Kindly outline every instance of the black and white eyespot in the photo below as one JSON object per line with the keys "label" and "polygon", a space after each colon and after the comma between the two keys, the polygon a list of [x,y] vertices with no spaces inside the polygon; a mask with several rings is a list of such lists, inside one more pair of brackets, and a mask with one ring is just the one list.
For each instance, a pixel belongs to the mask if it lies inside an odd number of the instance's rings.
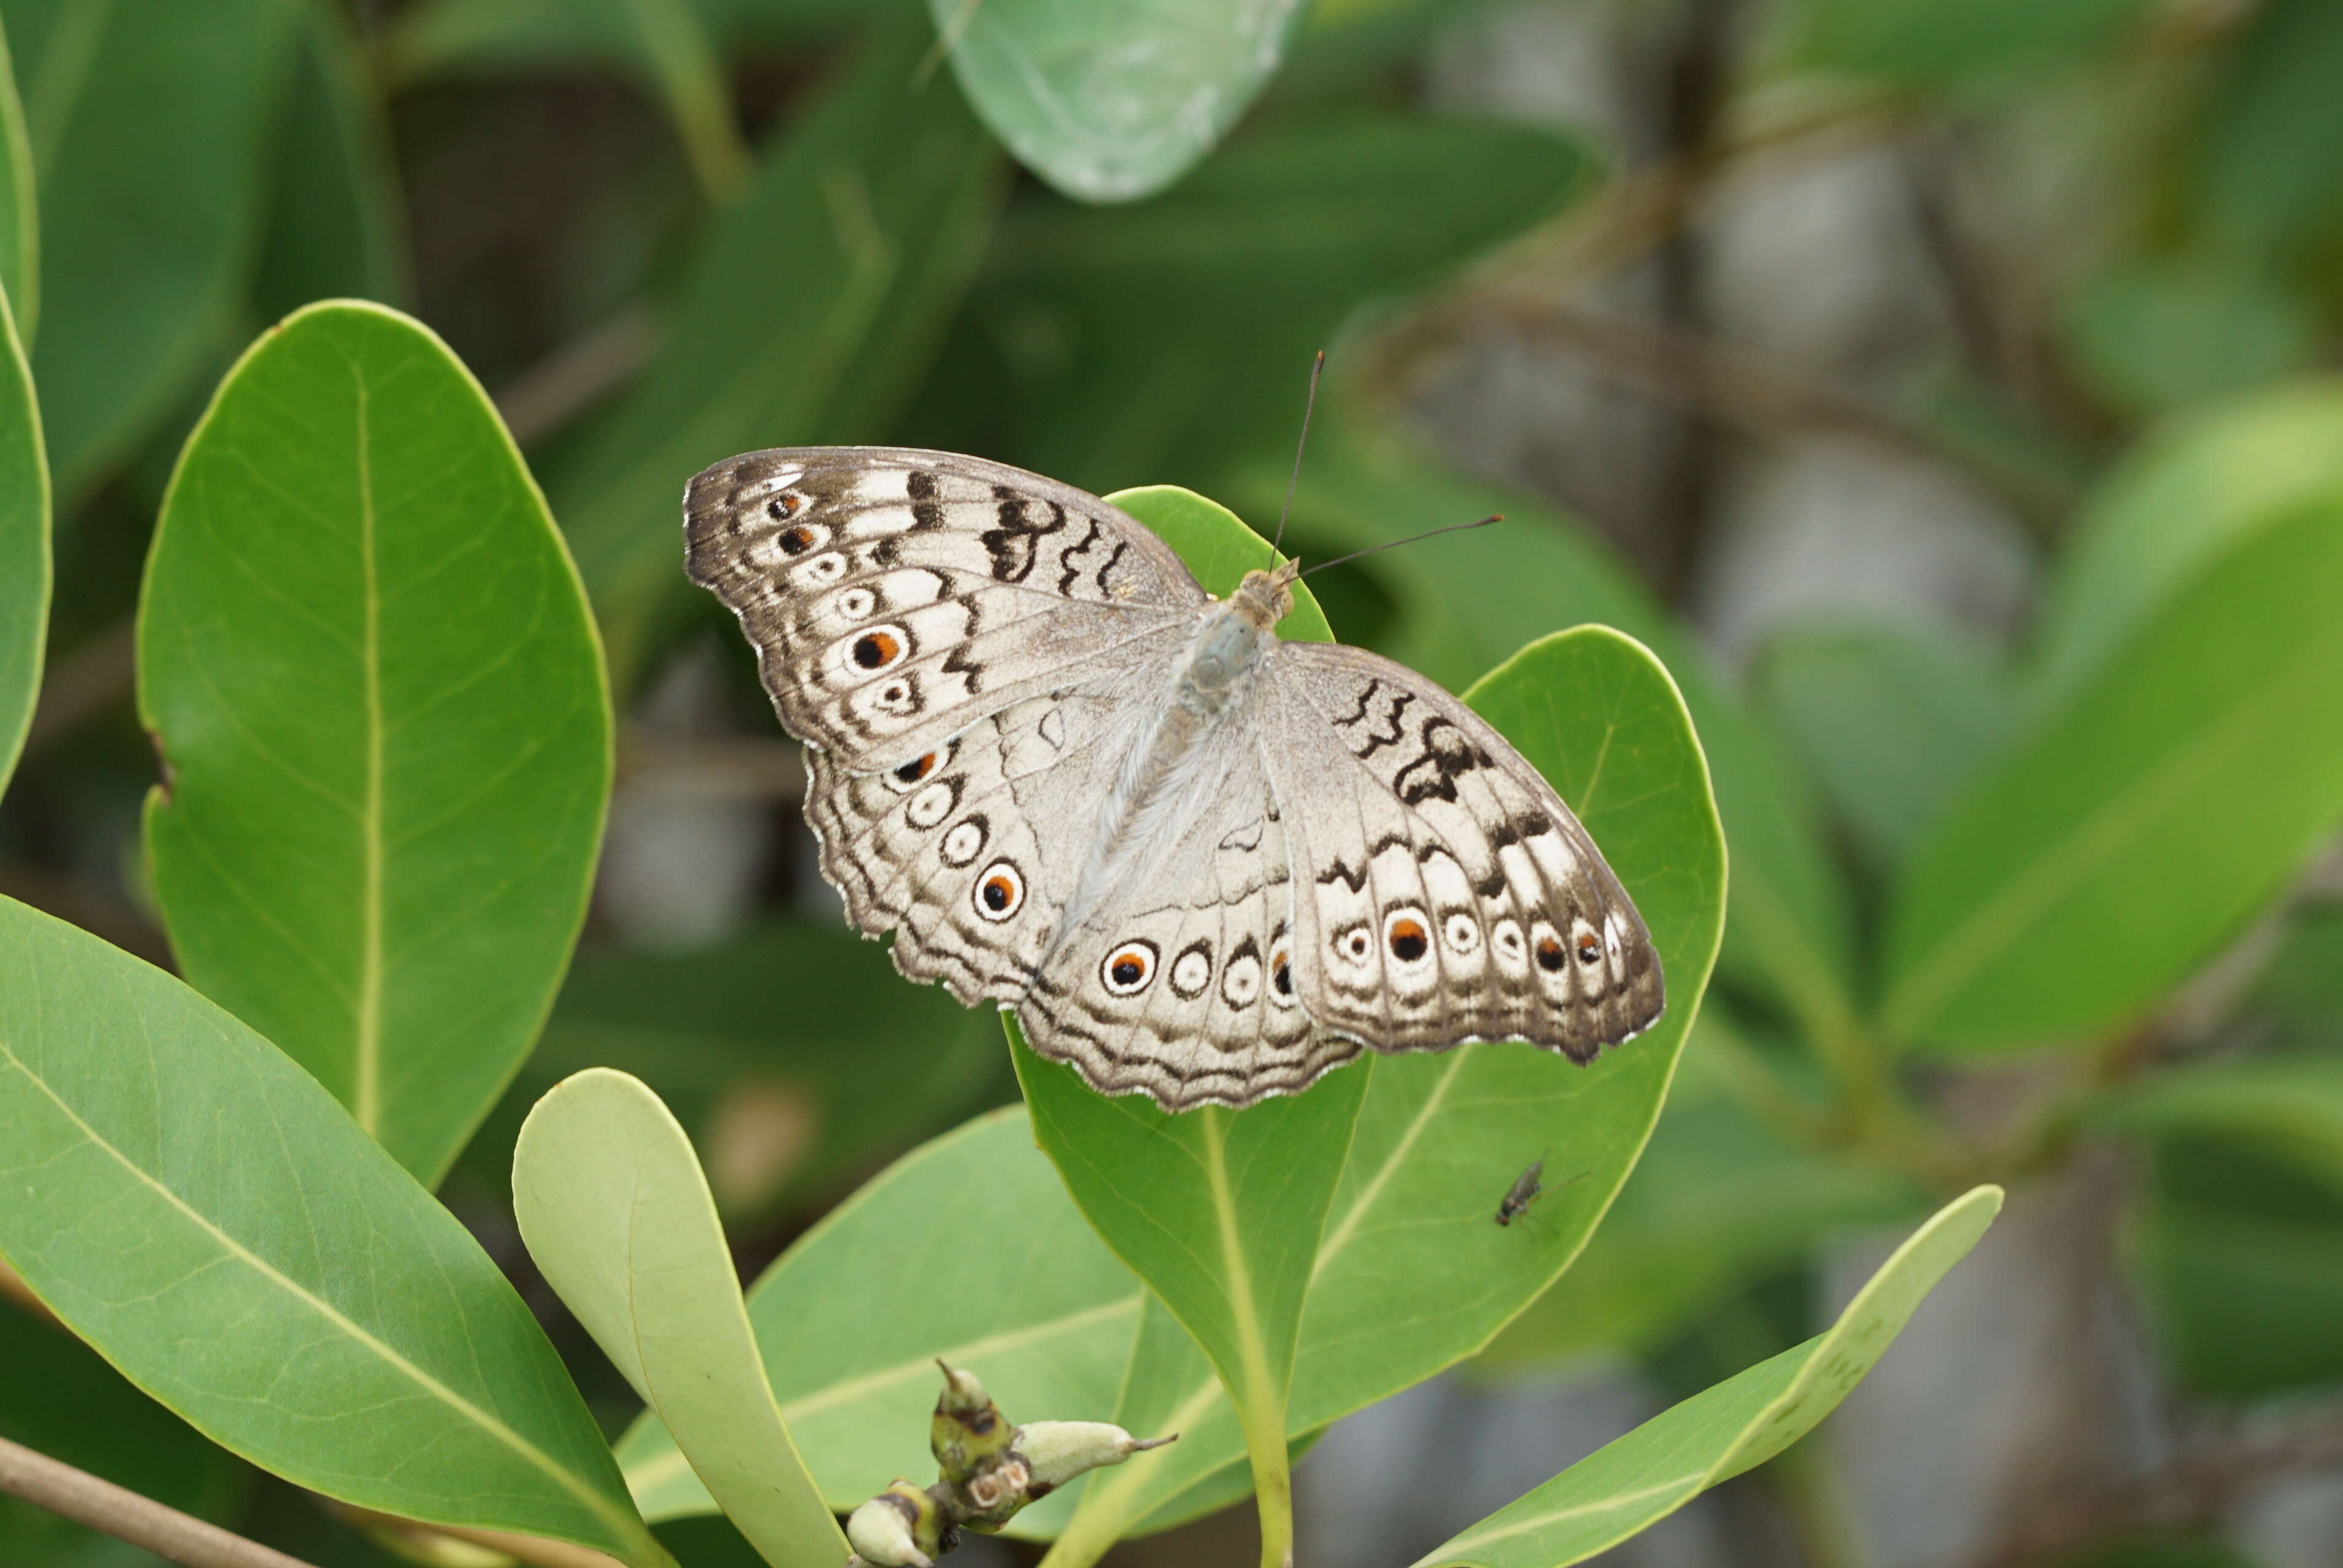
{"label": "black and white eyespot", "polygon": [[[812,558],[792,568],[789,575],[793,585],[802,588],[825,587],[839,581],[848,574],[850,563],[844,553],[830,551]],[[810,525],[798,525],[805,528]]]}
{"label": "black and white eyespot", "polygon": [[982,850],[988,839],[988,821],[981,814],[972,814],[955,824],[945,835],[939,849],[940,859],[948,866],[958,868],[971,863]]}
{"label": "black and white eyespot", "polygon": [[1448,914],[1442,922],[1442,933],[1446,945],[1451,950],[1460,954],[1471,954],[1478,950],[1482,938],[1480,924],[1469,914],[1460,910]]}
{"label": "black and white eyespot", "polygon": [[938,779],[928,784],[910,799],[904,810],[905,819],[915,828],[924,830],[932,829],[946,819],[958,806],[962,782],[961,775],[951,775]]}
{"label": "black and white eyespot", "polygon": [[1222,997],[1231,1007],[1240,1010],[1250,1008],[1260,996],[1262,978],[1261,962],[1255,951],[1245,950],[1238,953],[1228,961],[1223,970],[1220,989]]}
{"label": "black and white eyespot", "polygon": [[1158,952],[1154,945],[1142,940],[1131,939],[1119,943],[1107,954],[1101,966],[1101,981],[1111,995],[1118,997],[1133,996],[1146,990],[1156,973]]}
{"label": "black and white eyespot", "polygon": [[[765,509],[769,518],[777,522],[785,522],[796,516],[807,505],[807,497],[795,491],[784,491],[772,497],[767,501]],[[790,554],[800,553],[808,545],[800,542]],[[785,551],[790,548],[786,535],[781,542]]]}
{"label": "black and white eyespot", "polygon": [[1490,942],[1500,960],[1509,968],[1526,969],[1528,958],[1527,945],[1520,924],[1509,916],[1498,920],[1490,930]]}
{"label": "black and white eyespot", "polygon": [[1422,910],[1412,907],[1402,907],[1386,912],[1383,923],[1384,946],[1391,957],[1403,967],[1423,962],[1431,957],[1432,947],[1427,918]]}
{"label": "black and white eyespot", "polygon": [[[831,538],[831,531],[822,525],[798,519],[779,529],[754,550],[765,566],[773,567],[804,557],[807,552],[827,545]],[[775,513],[776,520],[785,520],[791,513]],[[779,499],[768,507],[780,505]]]}
{"label": "black and white eyespot", "polygon": [[926,780],[949,760],[956,749],[956,742],[948,742],[945,747],[908,760],[886,771],[887,788],[898,794],[908,792]]}
{"label": "black and white eyespot", "polygon": [[1336,933],[1332,940],[1332,950],[1337,956],[1355,965],[1365,965],[1372,962],[1374,950],[1374,938],[1369,927],[1358,923]]}
{"label": "black and white eyespot", "polygon": [[1559,934],[1550,923],[1541,920],[1534,925],[1531,933],[1531,947],[1538,967],[1549,973],[1555,973],[1564,970],[1568,960],[1568,952]]}
{"label": "black and white eyespot", "polygon": [[1182,950],[1172,963],[1170,982],[1175,993],[1184,999],[1193,999],[1202,994],[1213,974],[1210,941],[1199,940]]}
{"label": "black and white eyespot", "polygon": [[1290,951],[1282,942],[1272,949],[1270,962],[1270,981],[1269,999],[1274,1006],[1290,1009],[1297,1005],[1292,975]]}
{"label": "black and white eyespot", "polygon": [[832,601],[832,609],[839,618],[847,621],[860,621],[875,612],[878,605],[877,596],[869,587],[858,585],[842,590]]}
{"label": "black and white eyespot", "polygon": [[1582,919],[1574,922],[1572,944],[1575,955],[1583,966],[1592,967],[1601,962],[1604,955],[1604,943],[1593,925]]}
{"label": "black and white eyespot", "polygon": [[994,922],[1008,920],[1021,910],[1025,901],[1026,890],[1021,873],[1013,863],[1004,859],[992,861],[979,877],[972,892],[972,905],[980,918]]}
{"label": "black and white eyespot", "polygon": [[847,645],[846,658],[855,671],[864,674],[877,674],[894,668],[911,655],[911,640],[901,627],[891,624],[870,628],[859,634]]}
{"label": "black and white eyespot", "polygon": [[915,713],[919,707],[916,684],[909,676],[899,676],[889,679],[876,688],[870,699],[871,706],[885,713],[900,716]]}

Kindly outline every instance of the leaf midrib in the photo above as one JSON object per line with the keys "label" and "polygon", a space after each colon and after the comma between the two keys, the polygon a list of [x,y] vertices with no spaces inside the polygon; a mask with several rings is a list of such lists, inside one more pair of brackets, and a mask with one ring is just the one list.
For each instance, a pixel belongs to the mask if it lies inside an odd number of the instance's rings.
{"label": "leaf midrib", "polygon": [[356,1059],[352,1113],[361,1129],[379,1141],[382,1118],[380,1064],[384,927],[383,910],[384,859],[383,810],[385,733],[380,672],[380,606],[377,551],[377,516],[371,472],[367,389],[363,374],[352,365],[357,397],[356,462],[358,484],[364,611],[362,656],[366,740],[365,793],[360,814],[361,867],[361,954],[356,1022]]}

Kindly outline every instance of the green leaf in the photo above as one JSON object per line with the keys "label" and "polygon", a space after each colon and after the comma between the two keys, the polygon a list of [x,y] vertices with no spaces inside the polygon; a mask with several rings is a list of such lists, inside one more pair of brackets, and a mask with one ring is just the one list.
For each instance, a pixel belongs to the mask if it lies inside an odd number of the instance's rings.
{"label": "green leaf", "polygon": [[1885,944],[1885,1018],[1897,1036],[1968,1050],[2021,1045],[2105,1028],[2149,1005],[2199,964],[2300,865],[2343,805],[2343,498],[2315,505],[2249,538],[2170,601],[2124,653],[2046,729],[1958,802],[1919,851],[1896,899]]}
{"label": "green leaf", "polygon": [[957,341],[992,346],[979,367],[963,364],[960,402],[983,410],[983,429],[970,434],[918,432],[919,440],[976,447],[1096,491],[1143,476],[1215,480],[1235,461],[1259,458],[1275,469],[1274,496],[1282,500],[1311,360],[1367,302],[1423,288],[1494,245],[1564,211],[1595,186],[1595,165],[1583,145],[1527,126],[1392,116],[1351,117],[1238,139],[1170,191],[1135,206],[1101,210],[1039,193],[1011,207]]}
{"label": "green leaf", "polygon": [[2147,618],[2231,548],[2313,496],[2343,494],[2343,382],[2327,378],[2273,388],[2175,426],[2146,442],[2101,486],[2077,527],[2046,594],[2031,696],[2037,711],[2046,711],[2077,689],[2135,637]]}
{"label": "green leaf", "polygon": [[0,794],[5,791],[36,706],[41,683],[52,583],[50,492],[38,404],[5,288],[0,288],[0,348],[6,357],[0,364]]}
{"label": "green leaf", "polygon": [[623,689],[661,622],[685,601],[677,508],[680,477],[742,448],[876,439],[924,367],[990,230],[1004,171],[1000,155],[948,84],[910,85],[929,37],[925,20],[908,11],[868,37],[858,59],[802,122],[773,138],[752,188],[719,219],[692,264],[658,358],[630,395],[573,441],[548,471],[548,487],[578,557]]}
{"label": "green leaf", "polygon": [[591,626],[576,577],[530,477],[477,383],[428,330],[384,307],[341,302],[306,309],[258,341],[226,377],[183,454],[152,549],[139,620],[140,705],[167,771],[148,803],[146,826],[156,897],[187,979],[289,1051],[421,1181],[435,1182],[530,1049],[583,917],[610,780],[610,711]]}
{"label": "green leaf", "polygon": [[58,495],[75,499],[154,430],[228,338],[260,226],[270,150],[266,139],[291,67],[298,13],[283,0],[223,0],[199,6],[61,4],[61,0],[10,0],[6,12],[38,176],[45,284],[34,362]]}
{"label": "green leaf", "polygon": [[514,1162],[515,1215],[524,1241],[548,1282],[666,1426],[731,1521],[774,1568],[837,1555],[846,1542],[801,1461],[774,1401],[743,1304],[726,1239],[689,1141],[653,1092],[628,1074],[597,1068],[567,1080],[537,1103],[521,1132]]}
{"label": "green leaf", "polygon": [[39,231],[35,164],[5,32],[0,28],[0,289],[12,304],[19,333],[28,339],[35,334],[39,302]]}
{"label": "green leaf", "polygon": [[2063,330],[2076,362],[2109,402],[2129,413],[2157,415],[2251,389],[2305,366],[2315,353],[2317,327],[2309,303],[2259,269],[2199,260],[2124,261],[2086,280],[2063,312]]}
{"label": "green leaf", "polygon": [[[1826,856],[1815,810],[1772,740],[1710,672],[1704,654],[1609,553],[1592,542],[1579,525],[1526,495],[1465,480],[1388,442],[1366,437],[1338,419],[1313,435],[1307,473],[1294,502],[1293,531],[1322,551],[1346,551],[1390,542],[1431,526],[1502,512],[1504,524],[1377,554],[1362,567],[1401,608],[1399,623],[1378,644],[1380,650],[1455,689],[1559,625],[1594,621],[1613,626],[1648,646],[1676,679],[1705,752],[1734,862],[1722,966],[1737,980],[1781,1000],[1825,1050],[1855,1050],[1850,920],[1844,890]],[[1285,493],[1285,466],[1252,465],[1235,482],[1240,503],[1265,514]]]}
{"label": "green leaf", "polygon": [[376,96],[361,46],[337,7],[322,0],[305,0],[300,47],[274,144],[277,155],[264,233],[251,291],[253,313],[261,321],[276,321],[302,305],[327,298],[359,297],[393,305],[403,303],[408,291],[403,219],[382,106]]}
{"label": "green leaf", "polygon": [[664,107],[703,190],[719,200],[735,196],[749,175],[749,157],[737,128],[736,113],[720,64],[699,11],[685,0],[434,0],[402,13],[385,45],[392,76],[408,81],[465,68],[562,65],[585,61],[609,63],[639,77]]}
{"label": "green leaf", "polygon": [[1936,89],[1951,88],[1976,78],[2067,64],[2104,47],[2144,8],[2145,0],[2062,0],[2056,5],[2036,5],[2034,0],[1804,0],[1792,25],[1791,65],[1877,78],[1901,85]]}
{"label": "green leaf", "polygon": [[2248,1148],[2261,1158],[2285,1164],[2311,1180],[2326,1183],[2343,1201],[2343,1058],[2328,1051],[2301,1051],[2280,1056],[2197,1064],[2159,1072],[2136,1087],[2110,1095],[2095,1111],[2092,1120],[2107,1126],[2157,1137],[2219,1141]]}
{"label": "green leaf", "polygon": [[1827,1332],[1682,1403],[1610,1444],[1419,1560],[1421,1566],[1472,1564],[1475,1568],[1554,1568],[1585,1560],[1654,1523],[1706,1489],[1775,1457],[1818,1424],[1872,1368],[1944,1274],[1975,1245],[2001,1207],[2000,1188],[1978,1187],[1938,1212],[1896,1250]]}
{"label": "green leaf", "polygon": [[2180,1388],[2196,1396],[2224,1400],[2253,1399],[2343,1383],[2343,1339],[2334,1329],[2343,1318],[2343,1199],[2330,1181],[2314,1181],[2245,1142],[2175,1134],[2156,1151],[2147,1191],[2131,1227],[2132,1261],[2140,1277],[2162,1365]]}
{"label": "green leaf", "polygon": [[2225,249],[2265,267],[2274,254],[2298,248],[2314,256],[2336,237],[2336,206],[2343,186],[2343,105],[2331,89],[2343,67],[2343,14],[2322,0],[2273,0],[2247,19],[2243,38],[2225,53],[2226,78],[2217,85],[2196,152],[2196,198],[2205,229]]}
{"label": "green leaf", "polygon": [[1946,802],[2003,748],[2014,722],[2000,671],[1985,649],[1942,629],[1884,625],[1802,628],[1773,638],[1764,650],[1755,681],[1761,699],[1800,753],[1867,861],[1883,871],[1899,866]]}
{"label": "green leaf", "polygon": [[519,1298],[467,1232],[308,1076],[249,1029],[171,978],[61,922],[0,899],[0,1252],[59,1317],[141,1388],[220,1444],[311,1490],[407,1518],[553,1536],[610,1553],[640,1568],[661,1568],[668,1559],[630,1508],[617,1470],[578,1393]]}
{"label": "green leaf", "polygon": [[1156,0],[1072,6],[1034,0],[928,0],[956,77],[989,126],[1028,167],[1071,197],[1091,202],[1124,202],[1155,194],[1203,160],[1275,71],[1302,8],[1297,0]]}
{"label": "green leaf", "polygon": [[[1011,1420],[1111,1418],[1140,1323],[1144,1291],[1076,1211],[1051,1163],[1038,1151],[1023,1109],[1011,1108],[978,1119],[905,1156],[797,1240],[749,1292],[749,1314],[779,1404],[830,1506],[843,1513],[876,1493],[896,1475],[915,1476],[932,1467],[925,1439],[938,1386],[935,1356],[976,1371]],[[645,1416],[618,1445],[629,1483],[648,1517],[665,1520],[714,1507],[657,1419]],[[1074,1500],[1071,1489],[1020,1513],[1007,1533],[1027,1537],[1054,1533]]]}

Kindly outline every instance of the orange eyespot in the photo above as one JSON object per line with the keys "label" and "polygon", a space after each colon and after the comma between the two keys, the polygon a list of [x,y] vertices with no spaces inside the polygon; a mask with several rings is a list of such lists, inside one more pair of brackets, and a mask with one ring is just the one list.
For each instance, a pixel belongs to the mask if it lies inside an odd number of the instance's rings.
{"label": "orange eyespot", "polygon": [[782,494],[768,503],[768,513],[774,520],[784,520],[795,515],[804,505],[804,497],[791,492]]}
{"label": "orange eyespot", "polygon": [[817,540],[813,530],[803,523],[785,530],[779,538],[779,546],[786,554],[795,556],[810,548]]}
{"label": "orange eyespot", "polygon": [[1537,960],[1541,967],[1549,971],[1559,970],[1564,964],[1566,956],[1561,941],[1550,932],[1539,938],[1535,949]]}
{"label": "orange eyespot", "polygon": [[1584,932],[1577,938],[1576,947],[1578,958],[1583,964],[1593,965],[1601,960],[1603,950],[1600,941],[1592,932]]}
{"label": "orange eyespot", "polygon": [[1272,990],[1281,1002],[1290,1002],[1293,993],[1293,987],[1289,953],[1282,948],[1272,953],[1271,960],[1271,982]]}
{"label": "orange eyespot", "polygon": [[1102,963],[1101,972],[1102,983],[1111,994],[1121,997],[1134,995],[1147,988],[1155,971],[1157,957],[1154,948],[1145,941],[1131,940],[1121,944],[1110,952]]}
{"label": "orange eyespot", "polygon": [[1024,902],[1025,891],[1021,872],[1008,860],[997,860],[985,869],[976,883],[973,903],[980,917],[990,921],[1005,920],[1016,913]]}
{"label": "orange eyespot", "polygon": [[852,646],[851,655],[855,663],[864,669],[873,670],[883,669],[898,660],[902,654],[902,644],[896,635],[887,630],[873,630],[858,638]]}
{"label": "orange eyespot", "polygon": [[916,784],[927,778],[933,771],[938,760],[938,753],[930,752],[894,769],[893,776],[904,784]]}
{"label": "orange eyespot", "polygon": [[1429,950],[1428,935],[1423,926],[1413,917],[1401,916],[1392,920],[1386,933],[1388,946],[1393,956],[1403,962],[1412,962],[1421,960]]}

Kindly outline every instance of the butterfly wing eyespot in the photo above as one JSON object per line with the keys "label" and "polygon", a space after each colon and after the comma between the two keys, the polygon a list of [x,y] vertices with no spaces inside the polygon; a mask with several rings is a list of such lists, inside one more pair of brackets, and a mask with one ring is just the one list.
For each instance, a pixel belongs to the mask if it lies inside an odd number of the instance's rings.
{"label": "butterfly wing eyespot", "polygon": [[1296,1005],[1290,951],[1281,944],[1272,950],[1270,961],[1270,999],[1273,1004],[1282,1008],[1291,1008]]}
{"label": "butterfly wing eyespot", "polygon": [[1452,912],[1443,922],[1443,935],[1449,949],[1462,954],[1469,954],[1477,949],[1481,935],[1479,926],[1469,914],[1460,910]]}
{"label": "butterfly wing eyespot", "polygon": [[1109,952],[1101,966],[1101,980],[1110,994],[1119,997],[1130,997],[1146,990],[1155,975],[1158,953],[1152,944],[1141,940],[1131,940],[1121,943]]}
{"label": "butterfly wing eyespot", "polygon": [[1430,937],[1422,915],[1412,910],[1398,910],[1387,914],[1385,921],[1385,940],[1387,949],[1394,959],[1404,964],[1422,962],[1430,953]]}
{"label": "butterfly wing eyespot", "polygon": [[1577,936],[1575,941],[1577,956],[1582,964],[1591,966],[1600,961],[1604,954],[1602,943],[1592,930],[1583,930]]}
{"label": "butterfly wing eyespot", "polygon": [[[767,505],[768,515],[776,521],[785,521],[793,517],[805,504],[805,498],[797,492],[785,492],[769,499]],[[783,547],[793,554],[806,547],[802,542],[793,550],[784,538]]]}
{"label": "butterfly wing eyespot", "polygon": [[1011,919],[1021,910],[1025,900],[1025,886],[1021,874],[1014,864],[1005,859],[996,859],[978,878],[973,892],[972,901],[976,913],[986,921],[998,922]]}
{"label": "butterfly wing eyespot", "polygon": [[1212,965],[1210,941],[1200,940],[1192,943],[1178,955],[1172,968],[1171,983],[1174,992],[1182,998],[1192,1000],[1202,994],[1212,980]]}
{"label": "butterfly wing eyespot", "polygon": [[1549,972],[1560,971],[1565,965],[1567,955],[1559,937],[1550,930],[1542,930],[1537,935],[1534,945],[1534,953],[1539,966]]}
{"label": "butterfly wing eyespot", "polygon": [[899,627],[887,626],[869,629],[854,638],[849,648],[849,658],[858,669],[870,673],[882,672],[900,663],[909,654],[909,640]]}

